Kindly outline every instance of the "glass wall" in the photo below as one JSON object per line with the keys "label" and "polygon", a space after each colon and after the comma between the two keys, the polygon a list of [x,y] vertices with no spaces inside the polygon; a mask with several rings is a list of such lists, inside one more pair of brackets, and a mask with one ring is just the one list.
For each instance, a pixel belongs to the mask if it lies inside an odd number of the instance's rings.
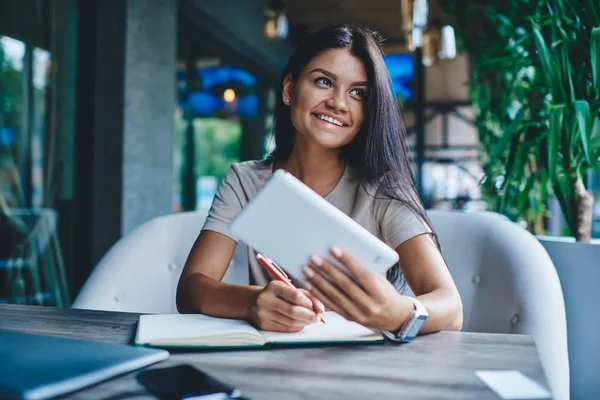
{"label": "glass wall", "polygon": [[57,163],[55,151],[58,132],[53,127],[52,113],[54,109],[52,78],[57,76],[56,66],[53,62],[52,50],[55,37],[51,28],[51,4],[41,3],[4,2],[0,18],[0,302],[65,306],[69,304],[69,300],[61,247],[58,238],[58,213],[54,207],[54,195],[58,182],[51,177]]}
{"label": "glass wall", "polygon": [[227,45],[217,44],[207,35],[200,35],[196,29],[190,30],[184,18],[181,24],[178,39],[177,69],[175,73],[178,90],[178,101],[174,116],[175,133],[173,155],[174,163],[172,208],[174,212],[194,210],[208,211],[220,182],[233,163],[264,157],[266,144],[265,137],[268,122],[267,109],[269,86],[262,75],[262,71]]}
{"label": "glass wall", "polygon": [[[25,45],[22,41],[5,36],[0,36],[0,169],[0,203],[5,208],[12,208],[17,207],[24,202],[19,168],[21,155],[20,140],[22,133],[23,103],[23,84],[24,80],[23,65],[25,53]],[[7,250],[4,250],[5,255]]]}
{"label": "glass wall", "polygon": [[482,199],[480,187],[480,181],[483,174],[480,161],[469,161],[467,162],[439,163],[433,162],[426,162],[423,169],[424,175],[424,180],[423,184],[425,200],[429,208],[436,209],[456,209],[468,211],[481,211],[486,209],[486,204]]}
{"label": "glass wall", "polygon": [[232,164],[240,161],[240,152],[242,129],[239,119],[210,117],[198,118],[193,118],[193,140],[190,145],[193,158],[192,165],[187,166],[186,154],[190,152],[187,147],[186,133],[188,129],[188,122],[183,117],[183,111],[178,108],[175,117],[174,162],[174,189],[173,208],[175,212],[184,210],[184,187],[186,183],[186,172],[188,168],[192,170],[195,182],[195,202],[194,209],[207,211],[210,207],[218,185]]}

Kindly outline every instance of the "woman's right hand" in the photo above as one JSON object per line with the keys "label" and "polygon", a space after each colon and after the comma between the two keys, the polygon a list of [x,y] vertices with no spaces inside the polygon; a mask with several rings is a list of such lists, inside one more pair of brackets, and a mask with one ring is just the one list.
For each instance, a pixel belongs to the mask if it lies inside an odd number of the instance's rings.
{"label": "woman's right hand", "polygon": [[324,312],[324,307],[322,303],[311,295],[308,291],[291,287],[280,281],[273,280],[255,296],[251,307],[250,320],[257,328],[261,330],[281,332],[297,332],[302,330],[306,326],[318,321],[320,313]]}

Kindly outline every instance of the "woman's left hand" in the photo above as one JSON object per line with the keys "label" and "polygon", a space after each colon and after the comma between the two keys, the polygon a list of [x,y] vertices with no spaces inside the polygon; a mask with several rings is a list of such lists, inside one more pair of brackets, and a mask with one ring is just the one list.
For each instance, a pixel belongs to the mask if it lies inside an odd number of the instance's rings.
{"label": "woman's left hand", "polygon": [[399,294],[394,286],[382,275],[374,276],[353,257],[347,251],[343,251],[337,247],[332,247],[331,252],[332,256],[342,264],[356,278],[356,282],[339,268],[321,256],[313,255],[310,259],[310,264],[304,267],[305,287],[329,309],[350,320],[370,328],[389,331],[397,331],[408,317],[414,306],[412,302]]}

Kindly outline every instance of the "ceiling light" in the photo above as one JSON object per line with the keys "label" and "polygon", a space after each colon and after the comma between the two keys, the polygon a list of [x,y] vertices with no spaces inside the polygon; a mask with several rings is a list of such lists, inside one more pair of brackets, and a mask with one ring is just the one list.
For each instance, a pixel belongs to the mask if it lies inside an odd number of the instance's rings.
{"label": "ceiling light", "polygon": [[223,96],[224,101],[228,103],[232,103],[236,98],[236,94],[234,90],[230,88],[229,88],[224,91]]}
{"label": "ceiling light", "polygon": [[289,32],[289,25],[287,17],[283,9],[283,3],[279,0],[274,0],[269,2],[265,11],[265,18],[263,30],[264,36],[269,39],[287,39]]}
{"label": "ceiling light", "polygon": [[441,50],[439,53],[439,58],[454,59],[456,56],[456,48],[455,33],[453,27],[449,25],[447,25],[441,28]]}

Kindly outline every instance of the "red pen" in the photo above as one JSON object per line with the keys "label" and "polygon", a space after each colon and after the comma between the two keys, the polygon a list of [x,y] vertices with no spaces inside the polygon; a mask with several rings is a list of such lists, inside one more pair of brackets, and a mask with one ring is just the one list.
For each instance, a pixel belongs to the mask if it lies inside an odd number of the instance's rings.
{"label": "red pen", "polygon": [[[285,272],[275,262],[271,260],[267,257],[257,252],[256,257],[257,259],[265,269],[271,273],[277,280],[283,282],[292,288],[296,288],[291,282],[291,281]],[[326,322],[322,316],[320,316],[321,322],[326,323]]]}

